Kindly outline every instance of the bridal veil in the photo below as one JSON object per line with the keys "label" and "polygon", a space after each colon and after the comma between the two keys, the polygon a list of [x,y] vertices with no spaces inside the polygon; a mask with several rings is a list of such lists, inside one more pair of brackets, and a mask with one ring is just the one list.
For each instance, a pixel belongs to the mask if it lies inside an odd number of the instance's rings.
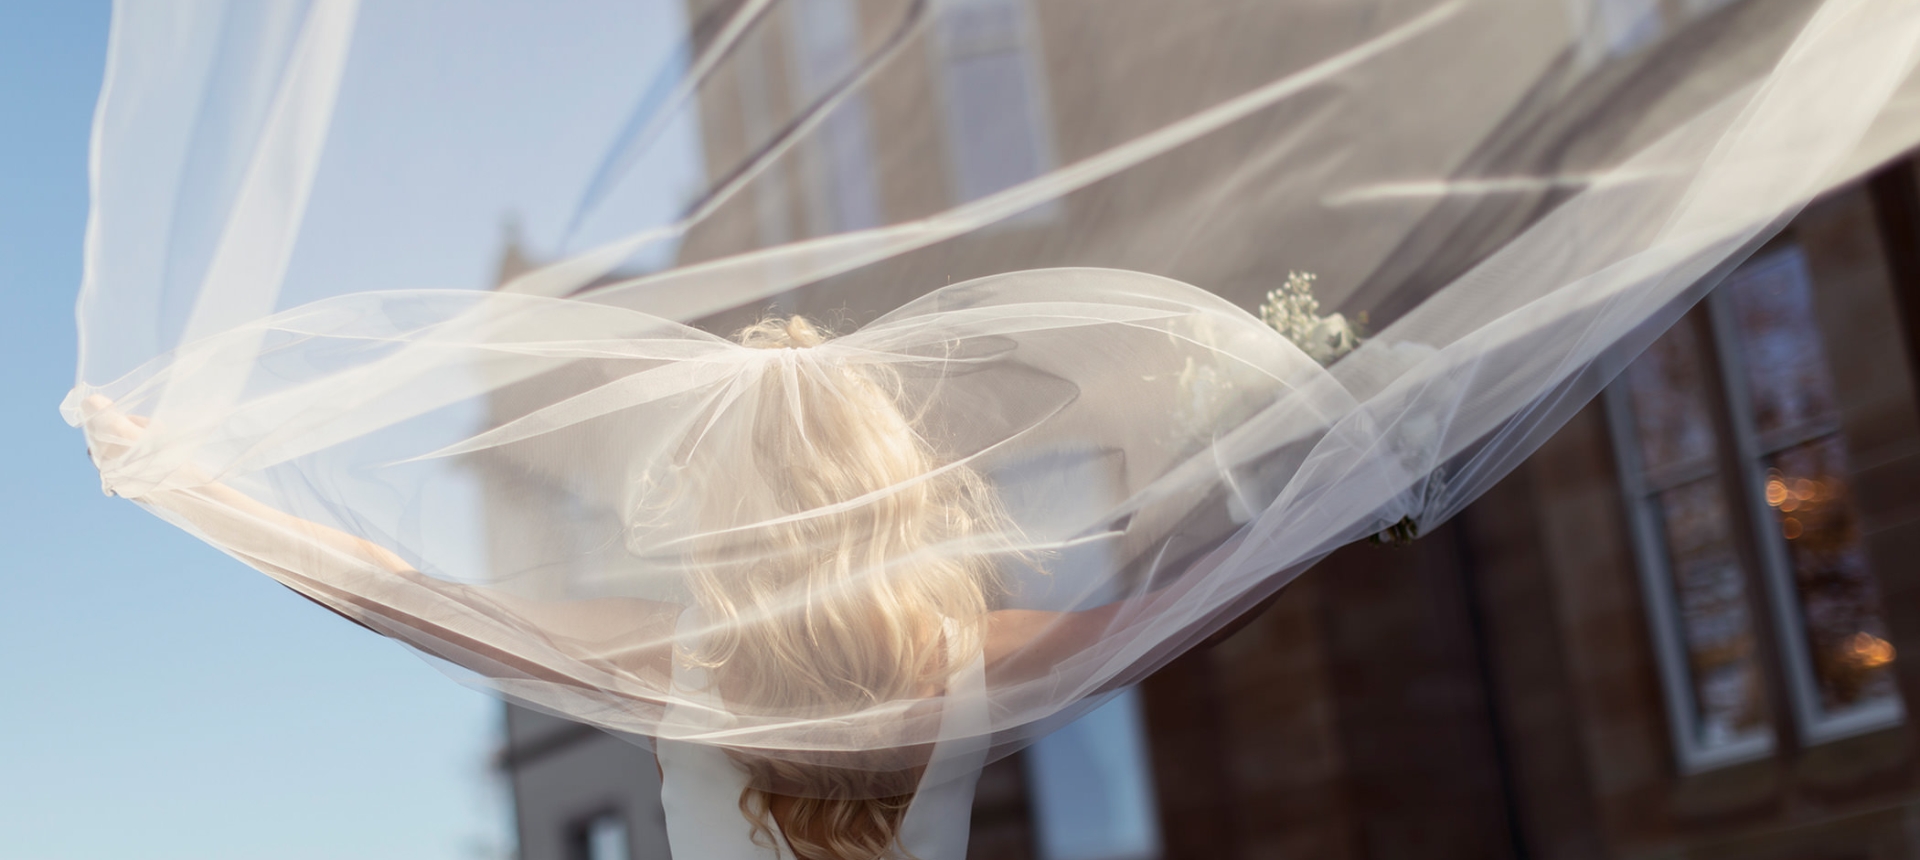
{"label": "bridal veil", "polygon": [[[1596,393],[1620,366],[1811,198],[1920,142],[1920,4],[1904,0],[726,0],[543,4],[237,2],[119,2],[94,134],[78,380],[63,413],[90,434],[107,490],[142,502],[308,597],[510,699],[639,739],[666,738],[880,773],[914,769],[934,746],[1006,755],[1165,664],[1344,543],[1431,528],[1474,500]],[[770,563],[811,524],[859,522],[934,486],[978,495],[969,526],[845,561],[848,581],[884,592],[931,564],[981,564],[989,608],[1099,613],[1097,628],[1048,638],[1045,664],[919,695],[732,706],[676,692],[669,672],[635,655],[686,644],[685,617],[701,618],[701,637],[815,609],[831,596],[801,587],[767,590],[733,616],[712,613],[704,577]],[[795,418],[793,391],[853,381],[883,393],[931,458],[921,472],[829,501],[797,502],[784,464],[750,454],[763,422]],[[407,577],[287,534],[234,537],[180,510],[214,481],[277,510],[386,547],[419,573]],[[802,312],[839,335],[809,348],[753,349],[727,336],[769,312]],[[146,422],[137,439],[112,439],[103,404]]]}

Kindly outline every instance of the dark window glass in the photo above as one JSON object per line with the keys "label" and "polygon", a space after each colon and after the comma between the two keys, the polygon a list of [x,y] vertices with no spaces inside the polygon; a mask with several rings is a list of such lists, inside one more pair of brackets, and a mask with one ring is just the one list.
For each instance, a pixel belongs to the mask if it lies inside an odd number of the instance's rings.
{"label": "dark window glass", "polygon": [[629,832],[625,819],[616,812],[605,812],[582,820],[573,827],[570,852],[572,860],[632,860],[629,843]]}
{"label": "dark window glass", "polygon": [[1692,462],[1710,461],[1715,452],[1715,437],[1707,400],[1709,390],[1699,339],[1693,327],[1683,322],[1664,335],[1634,362],[1626,373],[1643,464],[1651,474]]}
{"label": "dark window glass", "polygon": [[1795,587],[1805,622],[1807,645],[1825,711],[1836,711],[1897,695],[1891,667],[1896,653],[1887,639],[1878,586],[1869,568],[1862,544],[1858,516],[1847,491],[1844,444],[1838,435],[1830,435],[1785,449],[1771,457],[1765,491],[1768,504],[1774,509],[1792,566]]}
{"label": "dark window glass", "polygon": [[1754,425],[1764,439],[1833,418],[1836,412],[1832,380],[1825,358],[1819,328],[1814,318],[1812,289],[1803,253],[1795,246],[1750,263],[1726,281],[1725,292],[1739,335],[1739,351],[1750,395]]}
{"label": "dark window glass", "polygon": [[1834,384],[1814,310],[1814,289],[1803,253],[1795,245],[1744,266],[1723,289],[1735,325],[1737,358],[1742,365],[1762,460],[1756,467],[1765,469],[1764,501],[1773,511],[1805,633],[1805,648],[1822,712],[1834,713],[1897,696],[1892,675],[1893,647],[1887,642],[1879,592],[1862,544],[1857,512],[1849,494],[1846,448],[1840,435]]}
{"label": "dark window glass", "polygon": [[1733,515],[1740,509],[1729,495],[1727,479],[1717,459],[1719,448],[1711,401],[1716,389],[1709,377],[1708,344],[1696,326],[1685,321],[1669,330],[1627,369],[1625,380],[1642,474],[1639,484],[1655,520],[1665,564],[1664,588],[1672,595],[1673,615],[1661,623],[1674,625],[1683,653],[1668,655],[1671,672],[1683,673],[1690,693],[1692,749],[1704,753],[1766,733],[1769,729],[1748,575],[1736,546]]}
{"label": "dark window glass", "polygon": [[1733,542],[1730,511],[1722,484],[1716,477],[1688,483],[1660,493],[1657,497],[1698,715],[1698,742],[1709,748],[1733,742],[1766,728],[1767,722],[1746,579]]}

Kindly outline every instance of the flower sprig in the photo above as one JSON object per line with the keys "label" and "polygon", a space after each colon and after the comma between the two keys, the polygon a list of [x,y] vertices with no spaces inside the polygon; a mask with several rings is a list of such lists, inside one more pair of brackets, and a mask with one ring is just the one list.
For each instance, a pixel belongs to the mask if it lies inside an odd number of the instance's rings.
{"label": "flower sprig", "polygon": [[1357,328],[1340,313],[1321,316],[1319,303],[1313,294],[1314,274],[1290,271],[1283,286],[1269,292],[1259,312],[1262,320],[1300,348],[1311,358],[1322,365],[1329,365],[1359,346],[1362,340]]}
{"label": "flower sprig", "polygon": [[[1315,274],[1290,271],[1283,286],[1268,292],[1259,311],[1261,320],[1292,342],[1311,358],[1323,366],[1330,365],[1360,346],[1363,340],[1358,327],[1349,321],[1340,312],[1322,316],[1319,302],[1313,294]],[[1420,526],[1411,514],[1366,539],[1377,546],[1407,546],[1420,536]],[[1445,484],[1437,476],[1424,490],[1430,494]]]}

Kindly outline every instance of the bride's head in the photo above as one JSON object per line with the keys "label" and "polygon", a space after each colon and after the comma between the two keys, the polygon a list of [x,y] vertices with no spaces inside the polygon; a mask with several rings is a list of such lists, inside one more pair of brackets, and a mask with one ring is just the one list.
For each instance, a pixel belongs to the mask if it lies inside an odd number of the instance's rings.
{"label": "bride's head", "polygon": [[[825,354],[826,337],[805,318],[763,321],[737,335],[742,346],[786,352],[768,358],[733,427],[749,450],[719,453],[740,459],[728,468],[750,469],[759,498],[745,499],[707,491],[699,517],[712,527],[696,554],[694,589],[713,630],[689,659],[707,667],[728,707],[747,713],[797,719],[834,719],[884,703],[936,696],[954,668],[954,655],[978,655],[980,623],[994,587],[993,563],[973,542],[1000,532],[1000,514],[985,480],[962,464],[943,462],[902,405],[898,377],[884,365]],[[915,777],[850,754],[845,767],[734,753],[754,779],[740,800],[742,810],[767,837],[774,817],[800,857],[848,860],[881,857],[896,840]],[[769,785],[788,798],[776,811]]]}

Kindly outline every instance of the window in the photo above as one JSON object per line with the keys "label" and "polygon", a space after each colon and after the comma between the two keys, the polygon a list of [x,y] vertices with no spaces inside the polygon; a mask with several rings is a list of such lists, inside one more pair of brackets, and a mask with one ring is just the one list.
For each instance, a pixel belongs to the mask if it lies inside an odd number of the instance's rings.
{"label": "window", "polygon": [[1767,754],[1773,745],[1760,667],[1746,565],[1736,547],[1736,503],[1728,494],[1712,412],[1709,361],[1695,327],[1684,319],[1633,363],[1611,393],[1618,454],[1640,552],[1640,560],[1677,751],[1685,769],[1695,770]]}
{"label": "window", "polygon": [[1130,688],[1106,704],[1064,728],[1035,742],[1027,753],[1027,771],[1041,860],[1154,860],[1159,857],[1160,841],[1156,807],[1138,693]]}
{"label": "window", "polygon": [[1662,34],[1662,18],[1659,0],[1599,0],[1591,6],[1589,21],[1595,37],[1599,39],[1609,54],[1618,55],[1629,54],[1655,41]]}
{"label": "window", "polygon": [[[1067,726],[1035,742],[1026,753],[1026,772],[1041,860],[1153,860],[1160,855],[1160,834],[1144,725],[1138,693],[1130,689]],[[1081,541],[1056,551],[1047,561],[1048,574],[1037,587],[1009,596],[1018,607],[1063,610],[1094,607],[1115,599],[1112,584],[1103,573],[1114,569],[1113,545],[1105,540],[1086,540],[1106,527],[1102,520],[1125,493],[1124,461],[1119,452],[1070,448],[1047,452],[1001,468],[993,476],[1003,503],[1035,541]]]}
{"label": "window", "polygon": [[[1609,405],[1678,757],[1684,770],[1695,771],[1766,755],[1775,747],[1776,717],[1768,707],[1768,681],[1783,682],[1800,740],[1810,744],[1895,723],[1902,718],[1877,587],[1861,544],[1858,516],[1847,486],[1846,455],[1832,381],[1814,314],[1812,284],[1802,250],[1790,244],[1741,266],[1707,301],[1704,313],[1684,320],[1649,348],[1609,391]],[[1758,635],[1770,625],[1782,666],[1765,666]]]}
{"label": "window", "polygon": [[[817,127],[810,145],[801,152],[815,187],[809,199],[816,234],[872,228],[882,223],[868,104],[864,91],[857,89],[844,95]],[[795,41],[795,96],[803,107],[826,96],[856,72],[861,56],[858,13],[853,0],[797,0],[792,18]]]}
{"label": "window", "polygon": [[1040,72],[1033,49],[1032,21],[1024,0],[956,0],[943,5],[935,29],[943,76],[945,117],[955,196],[962,202],[977,199],[1037,177],[1051,168],[1051,158]]}
{"label": "window", "polygon": [[1748,266],[1725,286],[1710,309],[1726,366],[1739,369],[1740,383],[1728,385],[1730,403],[1742,420],[1734,423],[1734,436],[1760,541],[1761,556],[1775,604],[1790,609],[1776,614],[1787,665],[1785,673],[1803,736],[1813,742],[1895,723],[1902,715],[1877,582],[1869,568],[1860,532],[1859,516],[1847,484],[1848,467],[1832,380],[1814,318],[1813,290],[1803,253],[1790,248]]}
{"label": "window", "polygon": [[616,812],[606,812],[584,819],[573,827],[571,860],[631,860],[628,829],[625,819]]}
{"label": "window", "polygon": [[1729,4],[1733,0],[1575,0],[1572,7],[1573,18],[1584,42],[1582,49],[1590,61],[1605,56],[1621,57],[1636,53],[1691,22]]}

